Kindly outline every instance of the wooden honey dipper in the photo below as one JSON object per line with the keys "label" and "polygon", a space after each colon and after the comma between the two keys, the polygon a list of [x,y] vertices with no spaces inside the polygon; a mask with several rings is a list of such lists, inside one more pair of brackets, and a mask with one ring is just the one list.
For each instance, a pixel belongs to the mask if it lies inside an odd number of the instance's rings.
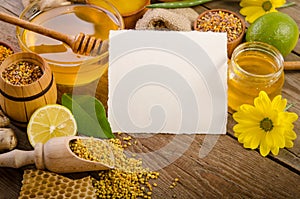
{"label": "wooden honey dipper", "polygon": [[300,61],[285,61],[284,64],[284,69],[287,70],[300,70]]}
{"label": "wooden honey dipper", "polygon": [[[53,172],[60,173],[66,173],[81,172],[102,170],[106,170],[111,168],[115,165],[107,165],[101,162],[94,161],[88,160],[81,158],[74,153],[71,149],[69,145],[72,140],[79,139],[92,139],[88,137],[70,136],[67,137],[59,137],[53,138],[46,142],[45,144],[39,143],[35,145],[35,149],[32,151],[25,151],[16,149],[14,150],[0,155],[0,167],[6,167],[19,168],[28,165],[35,164],[36,168],[41,170],[46,169]],[[114,163],[114,157],[112,151],[104,151],[104,153],[108,153]],[[102,140],[93,138],[93,141],[98,142],[105,142]]]}
{"label": "wooden honey dipper", "polygon": [[27,21],[10,15],[3,12],[0,12],[0,20],[1,20],[8,23],[13,24],[32,31],[52,38],[63,42],[70,46],[74,53],[77,53],[83,55],[89,55],[93,56],[101,54],[102,50],[107,50],[107,41],[102,41],[102,39],[91,36],[81,33],[75,36],[61,33],[52,29],[47,28]]}

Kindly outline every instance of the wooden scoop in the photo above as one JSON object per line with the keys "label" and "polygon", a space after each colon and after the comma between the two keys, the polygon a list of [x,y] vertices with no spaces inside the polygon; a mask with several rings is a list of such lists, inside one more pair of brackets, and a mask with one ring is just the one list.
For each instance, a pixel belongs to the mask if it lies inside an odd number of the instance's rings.
{"label": "wooden scoop", "polygon": [[63,42],[70,46],[74,53],[76,53],[84,55],[91,55],[93,56],[101,54],[102,50],[107,50],[107,41],[103,41],[100,39],[81,33],[75,36],[71,35],[64,34],[56,31],[27,21],[10,15],[3,12],[0,12],[0,20],[1,20],[8,23],[13,24],[32,31],[52,38]]}
{"label": "wooden scoop", "polygon": [[[69,144],[71,140],[80,139],[92,139],[88,137],[68,136],[70,137],[59,137],[50,139],[47,143],[44,144],[40,143],[36,144],[35,149],[31,151],[14,150],[0,155],[0,167],[6,167],[19,168],[26,165],[35,164],[37,169],[47,169],[54,172],[59,173],[63,173],[84,172],[89,171],[106,170],[114,167],[111,165],[105,165],[99,162],[83,159],[79,157],[71,151]],[[103,153],[110,153],[110,157],[113,159],[114,157],[112,151],[106,151]],[[102,140],[93,138],[96,141],[103,142]]]}

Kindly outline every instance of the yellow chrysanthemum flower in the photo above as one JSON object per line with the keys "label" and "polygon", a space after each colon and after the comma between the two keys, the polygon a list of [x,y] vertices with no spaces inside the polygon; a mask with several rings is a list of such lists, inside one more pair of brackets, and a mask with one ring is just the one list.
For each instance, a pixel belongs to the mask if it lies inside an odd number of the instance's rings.
{"label": "yellow chrysanthemum flower", "polygon": [[265,156],[272,152],[272,154],[277,155],[280,149],[285,147],[289,148],[293,147],[293,140],[295,140],[297,136],[293,129],[294,127],[293,123],[298,119],[298,115],[295,113],[285,111],[287,103],[287,99],[282,99],[281,95],[276,96],[271,102],[266,92],[261,91],[258,96],[254,101],[254,106],[247,104],[241,105],[237,111],[233,114],[233,118],[237,123],[233,128],[234,134],[238,139],[239,142],[242,143],[245,148],[255,149],[259,147],[260,155]]}
{"label": "yellow chrysanthemum flower", "polygon": [[271,12],[277,12],[276,8],[277,8],[285,4],[286,1],[284,0],[241,0],[240,5],[242,8],[240,11],[241,14],[247,17],[244,19],[250,23],[253,23],[256,19],[265,14]]}

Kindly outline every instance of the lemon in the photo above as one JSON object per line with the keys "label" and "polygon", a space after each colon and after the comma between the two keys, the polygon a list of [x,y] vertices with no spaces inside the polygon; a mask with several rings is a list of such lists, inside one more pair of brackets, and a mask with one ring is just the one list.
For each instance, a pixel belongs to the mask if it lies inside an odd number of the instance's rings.
{"label": "lemon", "polygon": [[288,55],[295,47],[297,43],[299,35],[299,30],[296,22],[289,15],[279,12],[273,12],[264,15],[255,20],[249,27],[246,33],[246,41],[259,41],[267,43],[276,47],[281,53],[284,56]]}
{"label": "lemon", "polygon": [[57,104],[49,104],[38,109],[34,112],[30,118],[27,128],[27,133],[30,144],[34,147],[36,143],[46,143],[50,139],[54,137],[69,136],[76,135],[77,131],[77,125],[74,117],[70,110],[64,106]]}

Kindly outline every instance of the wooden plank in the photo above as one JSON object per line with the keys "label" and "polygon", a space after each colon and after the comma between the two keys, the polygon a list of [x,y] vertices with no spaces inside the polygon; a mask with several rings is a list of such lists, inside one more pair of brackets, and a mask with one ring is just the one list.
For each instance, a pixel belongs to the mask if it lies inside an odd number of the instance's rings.
{"label": "wooden plank", "polygon": [[[294,147],[290,149],[285,149],[281,150],[278,156],[271,156],[277,161],[283,164],[290,165],[293,170],[300,172],[300,124],[298,120],[295,124],[295,131],[299,137],[294,141]],[[299,101],[298,96],[300,92],[299,87],[299,83],[300,73],[293,71],[286,72],[285,83],[283,91],[283,97],[287,98],[290,103],[295,103],[294,107],[289,110],[292,111],[300,115],[300,106],[297,102]],[[239,14],[240,7],[239,5],[239,1],[231,1],[225,0],[227,1],[214,1],[210,3],[205,4],[205,7],[212,9],[219,8],[223,8],[231,10]],[[295,4],[297,5],[286,8],[279,9],[283,12],[287,13],[293,18],[294,18],[298,25],[300,22],[300,4]],[[299,54],[290,53],[284,60],[289,60],[300,61],[299,53],[300,41],[299,40],[295,49],[293,50]],[[228,121],[228,130],[231,135],[233,135],[232,129],[234,122],[231,116],[229,116]],[[202,6],[198,6],[194,9],[199,13],[207,9]]]}
{"label": "wooden plank", "polygon": [[[216,8],[220,7],[229,9],[238,12],[240,8],[239,7],[238,2],[234,1],[222,1],[221,2],[217,1],[219,2],[214,2],[206,4],[204,5],[210,8]],[[107,74],[105,74],[105,75],[99,82],[99,86],[97,89],[96,97],[100,98],[100,99],[106,106],[107,96],[107,87],[102,85],[107,85]],[[293,82],[293,88],[297,88],[298,75],[293,73],[289,73],[286,75],[292,76],[285,79],[288,79],[286,85],[287,85],[291,84],[288,82]],[[284,91],[285,94],[289,93],[291,94],[287,97],[293,101],[297,102],[297,99],[293,99],[293,96],[296,96],[298,90],[293,89],[290,91],[291,90]],[[294,6],[291,7],[282,9],[286,12],[296,13],[296,14],[300,11]],[[197,6],[199,7],[195,7],[195,8],[199,13],[205,10],[205,8],[201,6]],[[60,95],[65,92],[70,92],[70,88],[66,88],[68,89],[59,89]],[[299,150],[293,147],[292,152],[298,154],[299,154]],[[294,54],[290,54],[293,56],[293,60],[297,60],[299,57]],[[299,146],[299,140],[298,138],[295,142],[295,147]],[[11,26],[4,29],[10,29],[13,33],[14,29],[14,28]],[[13,44],[16,49],[19,45],[17,44]],[[86,88],[84,86],[82,90],[84,90],[85,92]],[[293,153],[289,155],[293,156]],[[298,109],[297,106],[296,104],[296,109]],[[232,8],[234,5],[234,9]],[[7,33],[4,35],[8,35]],[[284,89],[288,89],[290,88],[286,88]],[[289,154],[288,152],[285,153]],[[284,86],[287,87],[289,86]],[[298,162],[297,160],[296,163]]]}
{"label": "wooden plank", "polygon": [[[0,34],[1,36],[0,41],[4,42],[11,46],[15,52],[21,51],[20,50],[16,37],[16,30],[15,26],[12,25],[4,22],[0,21],[0,25],[1,29],[0,30]],[[0,11],[4,11],[1,9],[0,7]]]}
{"label": "wooden plank", "polygon": [[[300,124],[299,120],[294,123],[294,130],[297,134],[297,138],[294,142],[294,147],[290,149],[286,149],[280,150],[280,152],[278,156],[272,156],[274,159],[284,164],[291,166],[291,168],[299,172],[300,172]],[[300,77],[300,74],[296,72],[288,71],[290,72],[286,72],[286,78],[283,91],[282,92],[283,97],[287,99],[289,103],[291,103],[295,105],[293,107],[289,109],[289,111],[294,112],[300,115],[300,104],[298,103],[299,99],[299,95],[300,91],[298,82]],[[228,121],[228,131],[232,136],[233,134],[232,128],[235,123],[232,119],[233,118],[229,118]]]}
{"label": "wooden plank", "polygon": [[[180,141],[180,145],[175,145],[176,147],[167,152],[172,153],[173,150],[174,155],[188,146],[188,150],[182,154],[175,162],[170,161],[168,165],[159,171],[161,175],[157,182],[158,188],[154,190],[154,198],[163,198],[161,197],[171,198],[174,194],[179,198],[197,198],[201,196],[201,198],[234,198],[238,197],[247,198],[296,198],[300,197],[300,186],[298,182],[300,180],[300,176],[271,160],[263,157],[256,151],[250,150],[246,150],[235,140],[225,135],[220,136],[212,151],[204,158],[199,158],[199,151],[200,147],[203,142],[205,135],[190,136],[186,135],[176,135]],[[155,135],[148,138],[138,139],[143,148],[132,147],[132,150],[138,154],[142,152],[147,153],[158,151],[162,147],[174,141],[174,135]],[[165,160],[158,153],[145,159],[148,164]],[[174,189],[170,189],[169,186],[176,177],[181,180]],[[158,146],[154,150],[153,146]]]}
{"label": "wooden plank", "polygon": [[[281,164],[287,167],[291,170],[299,174],[300,174],[300,167],[299,148],[299,144],[300,146],[299,139],[299,133],[297,133],[298,137],[294,142],[294,147],[290,149],[282,149],[280,150],[278,155],[276,156],[275,156],[271,154],[270,153],[268,157],[273,160],[280,164]],[[229,115],[228,124],[227,123],[228,134],[234,137],[232,127],[237,123],[232,119],[231,115]],[[295,124],[299,126],[299,122]],[[236,142],[238,142],[236,138],[235,137]],[[299,132],[298,130],[295,132]]]}
{"label": "wooden plank", "polygon": [[[300,112],[299,95],[300,91],[299,84],[300,73],[298,72],[294,72],[290,71],[285,73],[286,76],[285,79],[284,87],[282,93],[283,97],[285,97],[288,101],[290,103],[295,104],[288,110],[297,113],[300,118]],[[288,149],[298,157],[298,168],[300,168],[300,163],[299,165],[300,159],[300,123],[299,119],[293,124],[295,125],[294,130],[297,134],[297,138],[294,142],[294,146],[292,149]]]}
{"label": "wooden plank", "polygon": [[[300,198],[299,175],[300,168],[299,158],[300,148],[299,138],[300,128],[299,119],[295,124],[295,130],[298,135],[294,148],[287,150],[281,150],[278,156],[265,158],[261,157],[257,151],[244,149],[237,141],[231,137],[234,122],[229,115],[228,124],[228,128],[230,135],[225,135],[220,137],[212,151],[204,158],[199,158],[199,150],[205,136],[202,135],[192,136],[181,135],[176,147],[169,151],[169,153],[179,153],[178,150],[188,146],[188,150],[183,153],[177,160],[171,161],[169,165],[159,170],[161,174],[159,179],[157,180],[158,186],[154,191],[153,198],[194,198]],[[0,198],[17,198],[21,186],[22,174],[24,168],[18,169],[0,168]],[[146,152],[155,151],[173,141],[174,135],[164,135],[160,134],[149,138],[140,138],[137,146],[132,146],[132,150],[136,152]],[[298,82],[300,77],[298,72],[286,72],[286,83],[284,87],[283,94],[290,102],[295,102],[299,101],[299,89]],[[106,105],[107,97],[107,73],[100,80],[81,88],[80,92],[85,93],[89,92],[93,94],[95,86],[97,91],[95,95]],[[18,48],[15,36],[15,27],[4,23],[0,22],[0,34],[5,41]],[[20,7],[15,5],[22,0],[0,0],[0,11],[18,14],[20,11]],[[212,2],[204,6],[211,8],[227,8],[234,11],[239,11],[238,1],[230,1],[229,0]],[[28,142],[26,134],[26,129],[21,129],[13,127],[17,133],[19,149],[31,150],[32,148]],[[300,8],[296,7],[285,8],[285,11],[299,19]],[[157,160],[162,156],[149,156],[153,158],[147,161],[157,165],[168,162],[165,158],[161,158],[161,162]],[[168,187],[176,176],[181,180],[173,190]],[[67,174],[68,177],[79,178],[87,174],[85,172],[80,174]],[[290,109],[300,115],[300,105],[296,103],[294,107]],[[299,60],[299,56],[291,53],[286,60]],[[60,95],[65,92],[72,92],[72,88],[59,88]],[[200,12],[208,8],[200,6],[195,9]],[[299,42],[296,51],[299,52],[298,48]]]}
{"label": "wooden plank", "polygon": [[[205,136],[201,135],[193,136],[179,135],[181,144],[174,148],[174,152],[189,145],[187,151],[180,155],[178,159],[158,171],[160,175],[159,179],[154,181],[159,185],[153,189],[153,198],[172,198],[175,194],[177,198],[197,198],[201,196],[201,198],[235,198],[239,197],[248,198],[300,198],[300,186],[298,182],[300,181],[300,176],[271,160],[260,156],[257,151],[245,150],[233,139],[225,135],[220,136],[212,151],[204,158],[199,158],[199,150]],[[18,170],[6,168],[0,168],[1,179],[0,184],[0,194],[5,193],[4,197],[14,198],[17,196],[21,187],[22,174],[22,170]],[[146,153],[153,151],[153,146],[164,146],[172,141],[175,135],[156,135],[149,138],[139,139],[139,144],[131,150],[137,153],[141,152]],[[170,186],[176,177],[180,179],[174,189],[170,189]],[[158,157],[156,153],[153,157],[149,156],[149,161],[156,162]],[[77,178],[85,177],[85,174],[76,174],[72,177]],[[72,173],[65,176],[72,176]]]}
{"label": "wooden plank", "polygon": [[13,199],[18,198],[20,190],[21,190],[21,184],[23,177],[23,171],[18,169],[6,168],[0,168],[0,174],[1,178],[0,183],[0,198],[3,199]]}
{"label": "wooden plank", "polygon": [[[295,53],[293,50],[292,53],[289,54],[285,57],[284,58],[285,61],[300,61],[300,59],[299,55],[295,54]],[[296,44],[299,45],[299,42]]]}
{"label": "wooden plank", "polygon": [[[18,42],[16,38],[16,26],[11,24],[0,21],[0,28],[1,26],[0,33],[1,36],[0,40],[7,43],[11,46],[13,47],[13,48],[16,52],[20,51],[20,46],[19,48]],[[8,0],[0,0],[0,10],[1,12],[5,12],[12,15],[17,16],[22,12],[23,8],[21,1],[22,0],[12,0],[14,1]]]}
{"label": "wooden plank", "polygon": [[[271,155],[269,156],[276,161],[277,161],[282,164],[289,165],[289,167],[299,173],[300,173],[300,123],[299,118],[294,124],[294,130],[297,134],[297,138],[294,142],[294,147],[289,149],[281,149],[278,155],[279,156],[275,156]],[[299,95],[300,91],[299,84],[299,80],[300,76],[299,72],[292,71],[289,71],[285,72],[285,83],[282,92],[283,97],[287,99],[289,103],[291,103],[295,105],[293,107],[289,109],[289,111],[294,112],[300,116],[300,112]],[[232,135],[233,135],[233,132],[232,128],[235,123],[232,118],[233,117],[229,116],[228,121],[228,133]]]}
{"label": "wooden plank", "polygon": [[12,14],[16,15],[17,17],[21,13],[24,8],[21,0],[0,0],[0,8],[4,8],[3,9],[8,11]]}

